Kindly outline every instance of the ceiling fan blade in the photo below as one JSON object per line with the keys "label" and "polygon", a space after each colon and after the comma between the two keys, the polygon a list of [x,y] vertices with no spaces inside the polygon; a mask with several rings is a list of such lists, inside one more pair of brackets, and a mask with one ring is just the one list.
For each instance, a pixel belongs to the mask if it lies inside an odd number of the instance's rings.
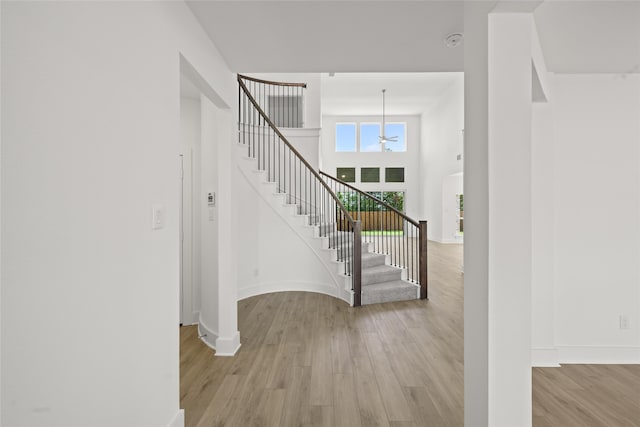
{"label": "ceiling fan blade", "polygon": [[388,137],[384,136],[379,136],[380,142],[380,143],[387,142],[397,142],[397,140],[398,136]]}

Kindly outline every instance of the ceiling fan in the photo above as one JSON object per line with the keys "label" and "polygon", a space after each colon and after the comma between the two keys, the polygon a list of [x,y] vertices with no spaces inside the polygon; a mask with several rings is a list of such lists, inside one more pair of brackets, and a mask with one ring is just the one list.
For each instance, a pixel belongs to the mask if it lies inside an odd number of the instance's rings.
{"label": "ceiling fan", "polygon": [[379,143],[382,144],[386,142],[397,142],[397,140],[398,136],[394,136],[388,137],[385,134],[385,95],[386,89],[382,89],[383,102],[382,105],[382,134],[379,138]]}

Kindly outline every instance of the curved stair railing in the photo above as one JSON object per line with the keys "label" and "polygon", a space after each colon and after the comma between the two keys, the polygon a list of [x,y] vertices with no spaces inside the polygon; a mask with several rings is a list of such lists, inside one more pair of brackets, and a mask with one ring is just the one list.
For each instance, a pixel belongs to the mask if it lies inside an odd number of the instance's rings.
{"label": "curved stair railing", "polygon": [[427,221],[416,221],[388,203],[345,182],[320,171],[320,175],[326,180],[334,193],[338,196],[350,215],[361,223],[361,231],[363,240],[373,246],[373,251],[388,255],[392,265],[402,268],[407,269],[407,280],[420,286],[420,299],[427,299]]}
{"label": "curved stair railing", "polygon": [[[354,219],[347,210],[340,199],[312,166],[306,161],[281,132],[276,123],[283,127],[301,127],[303,118],[301,112],[302,94],[307,85],[303,83],[284,83],[261,80],[238,74],[239,91],[238,96],[238,143],[246,147],[248,156],[257,160],[258,170],[265,171],[267,180],[275,183],[278,193],[286,193],[286,202],[295,206],[299,215],[308,215],[308,225],[317,225],[321,236],[328,236],[329,247],[336,249],[337,261],[343,263],[343,273],[351,279],[354,306],[361,306],[361,265],[362,245],[360,221]],[[270,117],[264,110],[272,113]]]}

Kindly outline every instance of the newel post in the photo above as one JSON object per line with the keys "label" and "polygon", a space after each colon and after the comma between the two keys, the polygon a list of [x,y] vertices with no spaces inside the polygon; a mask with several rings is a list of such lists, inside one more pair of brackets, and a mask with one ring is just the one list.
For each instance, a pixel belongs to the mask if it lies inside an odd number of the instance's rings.
{"label": "newel post", "polygon": [[352,271],[353,289],[354,293],[353,306],[356,307],[361,306],[361,259],[362,251],[361,228],[361,220],[356,220],[353,224],[353,250]]}
{"label": "newel post", "polygon": [[419,223],[419,269],[420,291],[420,299],[428,299],[428,284],[427,261],[427,221],[420,220]]}

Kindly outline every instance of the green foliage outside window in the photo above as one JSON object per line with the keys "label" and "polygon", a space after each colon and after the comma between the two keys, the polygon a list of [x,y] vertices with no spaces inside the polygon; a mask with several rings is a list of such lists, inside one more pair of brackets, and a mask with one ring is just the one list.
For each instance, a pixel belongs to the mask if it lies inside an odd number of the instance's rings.
{"label": "green foliage outside window", "polygon": [[[378,202],[367,197],[361,196],[355,192],[338,192],[337,194],[340,200],[348,211],[352,212],[359,211],[364,212],[389,210]],[[383,201],[400,212],[404,212],[404,192],[369,192],[369,194]]]}

